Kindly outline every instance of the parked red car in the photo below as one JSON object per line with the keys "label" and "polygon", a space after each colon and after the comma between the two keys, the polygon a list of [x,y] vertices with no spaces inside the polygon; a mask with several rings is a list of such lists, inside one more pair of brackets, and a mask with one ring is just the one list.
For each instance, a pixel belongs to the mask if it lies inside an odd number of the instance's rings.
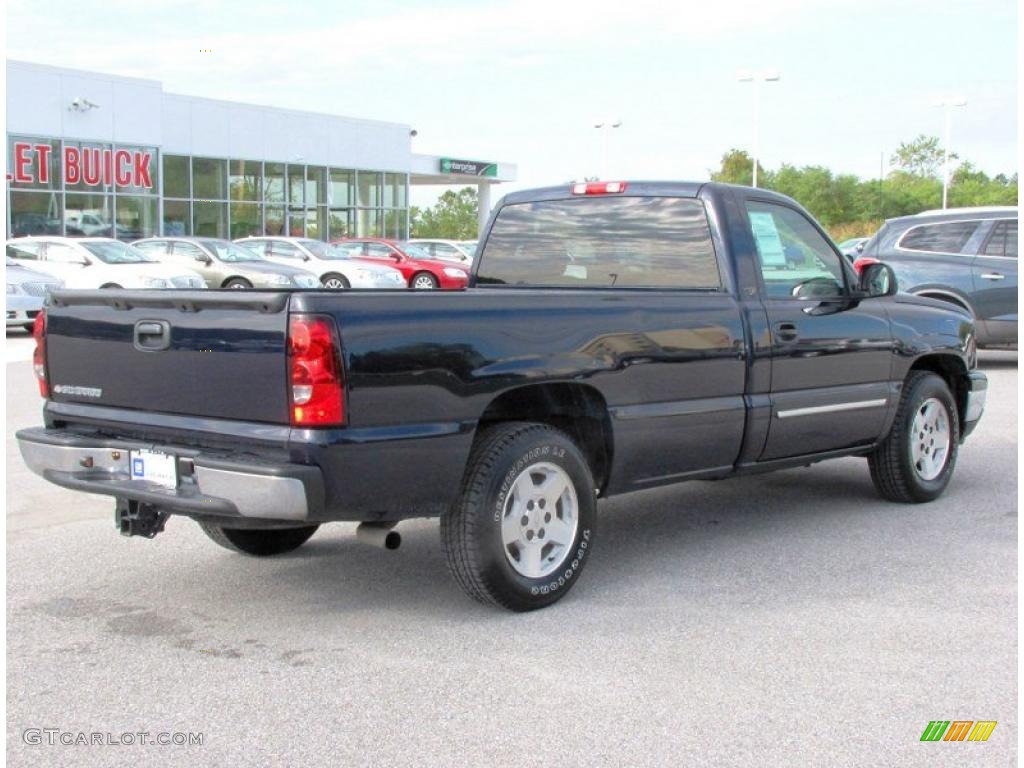
{"label": "parked red car", "polygon": [[407,244],[379,238],[352,238],[332,241],[332,244],[347,251],[352,258],[378,264],[385,263],[400,270],[410,288],[426,290],[440,289],[455,290],[465,288],[468,283],[469,275],[467,270],[454,263],[430,259],[424,251],[413,244]]}

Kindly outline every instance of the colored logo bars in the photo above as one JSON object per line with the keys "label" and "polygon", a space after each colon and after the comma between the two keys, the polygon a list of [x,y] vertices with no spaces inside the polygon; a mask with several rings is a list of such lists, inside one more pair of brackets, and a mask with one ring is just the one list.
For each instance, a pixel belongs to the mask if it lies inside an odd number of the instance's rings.
{"label": "colored logo bars", "polygon": [[997,724],[997,721],[930,721],[921,737],[920,741],[987,741]]}

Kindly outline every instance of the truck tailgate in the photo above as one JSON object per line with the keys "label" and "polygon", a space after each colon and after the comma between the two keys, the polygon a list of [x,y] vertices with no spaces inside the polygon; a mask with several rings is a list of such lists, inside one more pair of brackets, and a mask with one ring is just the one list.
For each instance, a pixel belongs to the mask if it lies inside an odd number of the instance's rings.
{"label": "truck tailgate", "polygon": [[289,294],[243,291],[57,291],[47,309],[46,360],[51,399],[58,402],[74,402],[166,413],[288,424],[286,357]]}

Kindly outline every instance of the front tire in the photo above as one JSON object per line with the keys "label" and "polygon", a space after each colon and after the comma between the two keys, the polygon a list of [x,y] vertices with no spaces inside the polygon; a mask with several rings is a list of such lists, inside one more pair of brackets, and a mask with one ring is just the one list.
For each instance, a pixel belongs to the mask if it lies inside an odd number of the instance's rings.
{"label": "front tire", "polygon": [[591,470],[578,448],[566,434],[548,425],[511,421],[490,427],[479,435],[469,461],[460,498],[441,519],[441,537],[450,571],[463,590],[476,600],[516,611],[534,610],[556,602],[575,584],[593,549],[596,519],[596,498]]}
{"label": "front tire", "polygon": [[241,290],[244,289],[250,289],[253,287],[251,282],[242,278],[233,278],[225,283],[224,288],[229,289]]}
{"label": "front tire", "polygon": [[439,287],[439,283],[436,277],[429,273],[423,272],[413,276],[409,286],[415,290],[435,290]]}
{"label": "front tire", "polygon": [[323,276],[322,281],[321,281],[324,288],[335,290],[347,290],[351,287],[349,280],[342,275],[335,273],[330,273]]}
{"label": "front tire", "polygon": [[941,495],[949,483],[954,470],[958,451],[960,428],[956,404],[947,384],[939,375],[925,371],[914,371],[906,379],[892,429],[887,437],[868,457],[871,478],[879,494],[888,500],[907,503],[920,503],[932,501]]}
{"label": "front tire", "polygon": [[259,557],[278,555],[293,551],[306,542],[318,528],[318,525],[276,529],[247,529],[226,527],[218,524],[199,521],[199,525],[209,538],[219,545],[232,551]]}

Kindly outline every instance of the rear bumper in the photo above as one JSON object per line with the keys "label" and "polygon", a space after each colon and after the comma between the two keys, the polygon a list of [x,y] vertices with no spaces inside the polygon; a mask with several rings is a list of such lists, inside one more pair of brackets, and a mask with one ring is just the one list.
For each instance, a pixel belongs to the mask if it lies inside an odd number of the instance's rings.
{"label": "rear bumper", "polygon": [[988,380],[986,375],[979,371],[969,371],[964,377],[966,396],[963,422],[961,432],[961,440],[967,437],[974,429],[980,420],[985,408],[987,397]]}
{"label": "rear bumper", "polygon": [[[287,521],[317,519],[324,507],[323,478],[319,467],[299,464],[258,462],[249,455],[213,454],[177,446],[79,435],[62,429],[31,428],[19,431],[16,436],[23,459],[32,471],[49,481],[66,488],[147,503],[169,513],[200,517],[208,516]],[[129,469],[130,451],[139,449],[154,450],[175,455],[178,459],[178,486],[172,489],[149,482],[131,479]]]}

